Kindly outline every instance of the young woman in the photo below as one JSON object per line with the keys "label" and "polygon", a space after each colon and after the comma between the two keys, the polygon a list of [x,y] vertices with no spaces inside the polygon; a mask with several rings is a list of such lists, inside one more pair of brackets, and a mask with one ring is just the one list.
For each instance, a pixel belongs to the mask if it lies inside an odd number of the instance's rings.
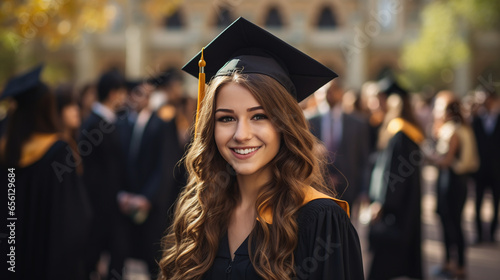
{"label": "young woman", "polygon": [[415,119],[410,105],[409,94],[395,83],[381,90],[387,94],[387,111],[379,133],[378,144],[379,153],[371,175],[370,191],[372,219],[370,223],[369,240],[373,257],[368,277],[370,280],[406,277],[413,279],[422,279],[421,221],[421,167],[423,159],[419,146],[424,139],[423,133]]}
{"label": "young woman", "polygon": [[[270,45],[285,43],[240,17],[205,49],[207,64],[220,69],[212,80],[200,111],[196,136],[185,159],[189,176],[188,183],[181,194],[176,206],[173,225],[165,238],[163,259],[159,262],[162,279],[364,279],[358,235],[349,220],[347,204],[328,195],[332,192],[324,183],[322,173],[324,162],[317,150],[317,140],[309,131],[307,123],[294,95],[301,99],[326,82],[303,82],[315,88],[302,89],[303,84],[291,78],[296,71],[313,71],[319,63],[309,58],[304,66],[279,64],[278,59],[300,58],[295,49],[285,44],[280,54],[288,52],[292,57],[277,57],[269,55]],[[248,51],[242,55],[230,55],[246,46],[265,49],[267,53]],[[335,77],[334,73],[321,65],[330,77],[326,81]],[[210,46],[222,46],[227,49],[210,48]],[[211,69],[206,69],[207,73],[216,73]],[[190,69],[189,64],[183,69]]]}
{"label": "young woman", "polygon": [[[476,171],[479,166],[479,159],[474,135],[472,129],[465,121],[461,113],[461,106],[459,102],[453,99],[446,100],[442,94],[438,94],[436,100],[434,110],[438,112],[441,110],[441,114],[437,113],[436,116],[442,115],[442,119],[436,119],[436,123],[442,123],[437,130],[436,156],[432,159],[439,169],[439,175],[437,183],[437,211],[441,219],[445,249],[445,260],[441,268],[436,271],[436,274],[447,277],[455,277],[459,279],[465,278],[466,271],[465,266],[465,243],[463,230],[461,224],[463,210],[467,194],[467,183],[468,175]],[[453,254],[450,252],[456,247],[457,257],[456,270],[452,269]]]}

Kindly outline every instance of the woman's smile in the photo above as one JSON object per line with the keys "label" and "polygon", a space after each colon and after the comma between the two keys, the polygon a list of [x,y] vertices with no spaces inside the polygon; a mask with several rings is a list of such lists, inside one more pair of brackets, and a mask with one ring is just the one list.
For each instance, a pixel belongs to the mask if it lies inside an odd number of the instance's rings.
{"label": "woman's smile", "polygon": [[267,116],[265,111],[249,90],[239,84],[233,83],[229,83],[221,88],[216,100],[215,121],[215,138],[217,146],[221,155],[233,168],[239,175],[251,175],[267,167],[267,164],[275,157],[279,150],[281,138],[280,134]]}
{"label": "woman's smile", "polygon": [[241,148],[231,148],[231,149],[237,158],[242,159],[246,159],[254,155],[260,148],[261,147],[243,147]]}

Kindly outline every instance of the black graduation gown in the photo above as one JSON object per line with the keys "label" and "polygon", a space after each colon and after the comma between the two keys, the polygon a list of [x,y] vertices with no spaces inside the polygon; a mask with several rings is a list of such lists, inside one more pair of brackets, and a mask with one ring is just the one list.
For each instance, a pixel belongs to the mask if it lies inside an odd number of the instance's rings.
{"label": "black graduation gown", "polygon": [[79,145],[80,153],[82,157],[84,168],[83,180],[89,191],[90,200],[93,208],[98,215],[94,215],[94,226],[100,227],[99,231],[103,233],[110,231],[110,227],[119,213],[117,201],[117,195],[118,191],[124,188],[125,158],[119,131],[116,124],[109,123],[97,114],[92,112],[88,119],[83,124],[80,132]]}
{"label": "black graduation gown", "polygon": [[[296,279],[322,280],[331,279],[364,279],[361,251],[357,233],[344,210],[331,199],[316,199],[303,206],[299,211],[297,218],[299,229],[298,244],[294,254],[296,266]],[[231,261],[227,235],[221,239],[216,257],[212,266],[202,279],[206,280],[235,279],[241,280],[264,279],[256,273],[249,257],[248,246],[248,237],[235,252],[235,259]]]}
{"label": "black graduation gown", "polygon": [[405,276],[415,279],[422,279],[421,228],[421,167],[422,155],[417,144],[400,130],[390,140],[387,147],[379,155],[373,172],[379,172],[380,177],[372,176],[372,182],[370,194],[374,200],[382,204],[382,216],[379,223],[373,223],[370,227],[370,247],[373,253],[373,259],[368,279],[389,279],[401,276]]}
{"label": "black graduation gown", "polygon": [[[174,117],[173,119],[167,122],[165,146],[163,150],[163,153],[165,176],[164,180],[166,185],[164,200],[161,204],[165,207],[161,211],[168,211],[168,217],[165,225],[169,226],[172,220],[174,205],[181,190],[187,183],[187,172],[184,163],[182,159],[189,145],[182,146],[179,140],[176,119],[178,117]],[[192,142],[189,139],[187,143]]]}
{"label": "black graduation gown", "polygon": [[[3,260],[11,246],[15,246],[15,273],[7,271],[6,262],[2,261],[0,279],[83,279],[83,256],[84,242],[88,233],[91,211],[86,192],[75,171],[69,172],[59,172],[60,178],[53,169],[53,164],[57,162],[64,165],[70,149],[67,143],[59,140],[55,142],[39,160],[28,166],[21,168],[15,168],[15,220],[15,244],[8,244],[7,239],[2,238],[0,245]],[[2,204],[6,209],[1,211],[2,233],[9,233],[5,227],[12,221],[7,221],[7,190],[8,166],[1,166],[0,175],[5,182],[4,187],[5,195],[1,195]]]}
{"label": "black graduation gown", "polygon": [[157,268],[157,262],[161,256],[161,239],[168,226],[168,210],[177,196],[179,188],[173,177],[174,167],[181,158],[184,151],[178,144],[176,127],[174,122],[165,122],[153,112],[145,126],[135,157],[130,154],[130,147],[134,125],[125,118],[117,123],[125,149],[127,155],[126,190],[132,193],[143,195],[150,201],[152,207],[145,221],[141,224],[135,224],[129,219],[130,234],[128,243],[130,256],[148,261],[150,272],[155,272]]}
{"label": "black graduation gown", "polygon": [[[125,187],[125,159],[118,123],[109,123],[93,111],[90,115],[82,125],[78,142],[84,168],[83,181],[88,190],[90,202],[94,213],[88,240],[89,242],[85,249],[87,269],[89,273],[94,269],[102,251],[109,250],[111,255],[110,266],[110,273],[114,270],[121,272],[127,249],[122,245],[125,241],[124,231],[125,217],[119,210],[117,199],[117,193]],[[124,116],[117,115],[117,120]]]}

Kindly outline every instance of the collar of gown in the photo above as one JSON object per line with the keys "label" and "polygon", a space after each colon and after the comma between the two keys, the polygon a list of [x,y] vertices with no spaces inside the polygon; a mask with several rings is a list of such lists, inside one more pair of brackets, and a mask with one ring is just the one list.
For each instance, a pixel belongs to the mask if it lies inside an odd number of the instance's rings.
{"label": "collar of gown", "polygon": [[[228,237],[227,232],[220,241],[218,250],[216,256],[224,258],[231,259],[231,255],[228,242]],[[248,242],[249,236],[247,236],[247,237],[240,245],[235,252],[235,255],[249,256],[248,246]]]}
{"label": "collar of gown", "polygon": [[424,136],[420,130],[412,124],[405,120],[401,118],[395,118],[388,123],[387,130],[394,136],[397,132],[401,131],[406,135],[414,142],[418,145],[422,143],[424,139]]}
{"label": "collar of gown", "polygon": [[[302,207],[311,201],[318,199],[330,199],[336,202],[347,214],[349,217],[349,206],[347,202],[346,201],[337,199],[322,193],[310,186],[308,186],[306,190],[304,199],[302,203]],[[259,215],[266,223],[271,224],[272,224],[273,219],[273,215],[272,208],[268,206],[263,208],[263,209],[259,214]]]}

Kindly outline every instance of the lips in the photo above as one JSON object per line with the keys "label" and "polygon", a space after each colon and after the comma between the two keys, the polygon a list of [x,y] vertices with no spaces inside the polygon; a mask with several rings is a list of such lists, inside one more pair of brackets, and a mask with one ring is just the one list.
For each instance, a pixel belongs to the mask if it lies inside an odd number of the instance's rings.
{"label": "lips", "polygon": [[235,148],[232,150],[239,154],[244,155],[246,155],[259,149],[261,147],[255,147],[253,148],[240,148],[242,149]]}
{"label": "lips", "polygon": [[249,147],[235,148],[231,148],[231,150],[234,156],[239,159],[246,159],[254,155],[261,147],[261,146],[257,147]]}

